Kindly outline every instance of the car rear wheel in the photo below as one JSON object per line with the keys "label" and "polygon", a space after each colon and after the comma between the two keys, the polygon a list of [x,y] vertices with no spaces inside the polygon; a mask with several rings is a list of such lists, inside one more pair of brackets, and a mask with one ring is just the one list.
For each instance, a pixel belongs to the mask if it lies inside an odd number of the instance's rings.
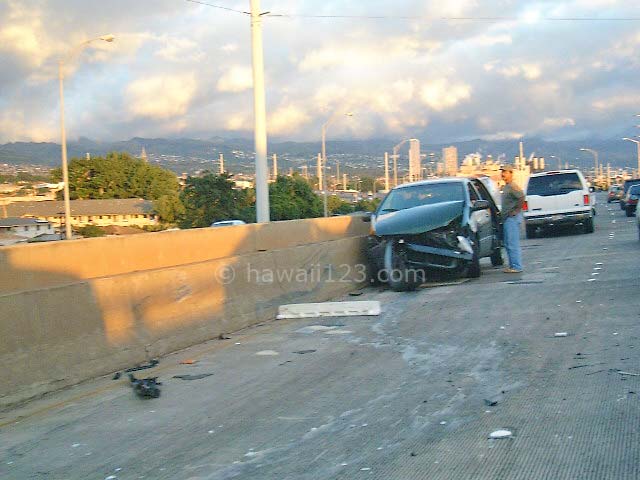
{"label": "car rear wheel", "polygon": [[536,227],[527,225],[526,228],[526,237],[527,239],[531,239],[536,237]]}
{"label": "car rear wheel", "polygon": [[594,219],[592,218],[590,218],[586,220],[584,224],[584,232],[587,234],[593,233],[594,231]]}
{"label": "car rear wheel", "polygon": [[389,241],[385,248],[385,257],[384,266],[388,283],[392,290],[397,291],[413,291],[421,284],[420,271],[414,269],[410,269],[407,264],[405,254],[394,242]]}
{"label": "car rear wheel", "polygon": [[491,263],[493,267],[501,266],[504,264],[504,260],[502,255],[502,251],[501,247],[497,247],[493,252],[490,257]]}

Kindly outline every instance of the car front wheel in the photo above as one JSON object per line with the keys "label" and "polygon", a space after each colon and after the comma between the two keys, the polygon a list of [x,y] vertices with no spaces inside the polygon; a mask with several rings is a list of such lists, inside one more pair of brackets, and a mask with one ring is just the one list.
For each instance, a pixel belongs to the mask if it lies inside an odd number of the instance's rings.
{"label": "car front wheel", "polygon": [[384,265],[387,281],[392,290],[397,291],[413,291],[422,283],[421,278],[421,272],[417,270],[409,268],[406,261],[405,253],[393,241],[389,241],[385,248]]}

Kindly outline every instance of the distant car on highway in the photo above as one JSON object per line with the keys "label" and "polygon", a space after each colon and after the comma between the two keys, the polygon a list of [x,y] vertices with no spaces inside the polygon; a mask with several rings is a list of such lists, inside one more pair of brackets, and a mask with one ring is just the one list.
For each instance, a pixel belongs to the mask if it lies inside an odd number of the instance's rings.
{"label": "distant car on highway", "polygon": [[620,201],[622,194],[622,186],[620,185],[612,185],[609,189],[607,197],[607,203],[616,202],[616,201]]}
{"label": "distant car on highway", "polygon": [[629,188],[633,185],[635,185],[640,184],[640,178],[637,178],[633,179],[628,179],[624,181],[623,186],[623,190],[620,197],[620,208],[624,211],[626,207],[625,200],[626,195]]}
{"label": "distant car on highway", "polygon": [[527,238],[535,238],[538,228],[546,228],[563,225],[580,226],[585,233],[594,233],[594,201],[589,187],[582,173],[578,170],[562,170],[539,173],[531,175],[526,188],[526,198],[524,210],[525,227]]}
{"label": "distant car on highway", "polygon": [[223,221],[218,221],[211,224],[211,227],[222,227],[229,226],[244,225],[247,223],[241,220],[225,220]]}
{"label": "distant car on highway", "polygon": [[494,267],[503,264],[499,231],[499,210],[493,197],[483,182],[479,179],[458,177],[423,181],[405,184],[391,190],[374,213],[362,219],[371,223],[367,252],[373,276],[389,285],[395,291],[412,290],[425,280],[428,270],[441,270],[461,273],[471,277],[477,277],[481,275],[480,259],[489,256]]}
{"label": "distant car on highway", "polygon": [[625,204],[625,211],[627,217],[632,217],[637,210],[638,200],[640,197],[640,184],[638,185],[631,185],[626,194],[624,198]]}

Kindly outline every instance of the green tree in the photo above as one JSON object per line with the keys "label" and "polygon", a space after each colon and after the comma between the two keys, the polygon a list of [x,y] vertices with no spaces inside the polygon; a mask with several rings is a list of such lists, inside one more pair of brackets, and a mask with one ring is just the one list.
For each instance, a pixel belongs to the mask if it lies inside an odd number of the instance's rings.
{"label": "green tree", "polygon": [[[80,158],[73,158],[69,164],[69,190],[71,199],[106,199],[129,198],[142,198],[150,200],[156,200],[165,195],[178,197],[179,185],[177,179],[173,173],[158,166],[150,165],[142,160],[134,158],[126,153],[111,152],[104,157]],[[60,181],[62,177],[60,168],[52,170],[52,177],[54,181]],[[58,193],[61,199],[62,192]]]}
{"label": "green tree", "polygon": [[355,206],[355,211],[363,211],[372,212],[376,210],[381,201],[378,197],[371,200],[363,199],[357,202]]}
{"label": "green tree", "polygon": [[277,177],[276,181],[269,185],[270,207],[270,218],[275,221],[280,220],[287,220],[320,217],[323,213],[323,203],[321,198],[313,192],[312,188],[306,180],[297,174],[290,177],[286,176],[281,176]]}
{"label": "green tree", "polygon": [[240,190],[236,188],[229,174],[215,175],[207,172],[201,177],[188,177],[180,198],[185,210],[179,221],[181,228],[206,227],[215,221],[234,219],[240,219],[248,222],[253,221],[255,216],[252,205],[252,192],[248,190]]}
{"label": "green tree", "polygon": [[354,212],[353,207],[350,203],[345,201],[334,195],[329,196],[327,201],[328,211],[330,215],[336,215],[334,214],[342,215]]}
{"label": "green tree", "polygon": [[183,216],[186,212],[178,194],[166,194],[159,197],[159,198],[153,201],[153,210],[156,215],[158,215],[162,223],[174,224],[178,222],[179,218]]}
{"label": "green tree", "polygon": [[93,225],[87,225],[77,229],[79,234],[84,237],[101,237],[107,234],[100,227]]}

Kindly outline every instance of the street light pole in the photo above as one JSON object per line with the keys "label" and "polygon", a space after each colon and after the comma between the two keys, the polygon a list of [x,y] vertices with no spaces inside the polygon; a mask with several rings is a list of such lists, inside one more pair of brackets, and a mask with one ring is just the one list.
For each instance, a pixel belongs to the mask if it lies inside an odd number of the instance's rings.
{"label": "street light pole", "polygon": [[638,175],[640,175],[640,141],[633,139],[625,137],[623,140],[632,142],[636,144],[637,148],[637,153],[638,171]]}
{"label": "street light pole", "polygon": [[597,177],[598,167],[599,165],[598,152],[595,150],[587,148],[580,148],[580,151],[583,151],[588,152],[593,155],[595,163],[594,178],[594,182]]}
{"label": "street light pole", "polygon": [[[334,113],[329,119],[328,121],[324,123],[322,127],[321,138],[321,150],[322,164],[321,168],[322,176],[321,187],[323,195],[323,209],[324,217],[328,217],[328,203],[326,175],[327,156],[326,155],[326,133],[329,126],[337,117],[337,113]],[[353,116],[354,113],[348,112],[343,114],[346,116]]]}
{"label": "street light pole", "polygon": [[65,240],[72,239],[70,199],[69,187],[67,149],[65,121],[64,92],[64,73],[65,61],[69,61],[74,55],[78,53],[86,46],[92,42],[98,40],[109,42],[113,42],[115,37],[110,34],[83,42],[71,51],[67,57],[59,60],[58,64],[60,104],[61,126],[61,160],[63,183],[64,212],[65,216]]}
{"label": "street light pole", "polygon": [[252,60],[253,74],[254,106],[254,140],[256,156],[255,160],[256,214],[257,223],[268,223],[270,219],[268,182],[267,146],[265,89],[264,82],[264,64],[262,38],[262,31],[260,7],[260,0],[250,0],[251,13]]}

